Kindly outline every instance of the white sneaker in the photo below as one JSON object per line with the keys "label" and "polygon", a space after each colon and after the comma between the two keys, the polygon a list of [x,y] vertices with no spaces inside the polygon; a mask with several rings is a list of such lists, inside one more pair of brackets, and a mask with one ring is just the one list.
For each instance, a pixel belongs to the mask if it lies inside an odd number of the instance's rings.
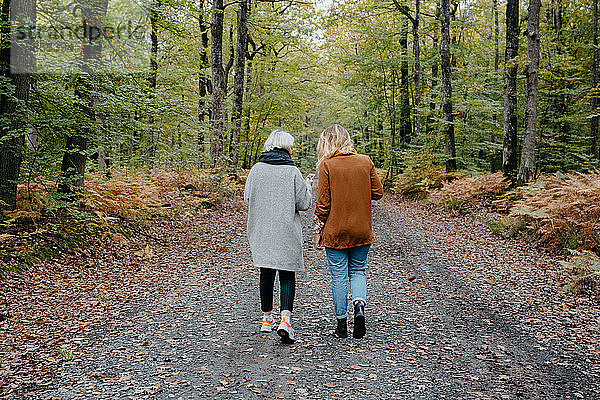
{"label": "white sneaker", "polygon": [[293,344],[295,341],[295,333],[293,329],[289,323],[285,320],[283,318],[280,324],[279,324],[277,332],[280,337],[281,337],[281,341],[286,344]]}
{"label": "white sneaker", "polygon": [[268,315],[263,315],[262,318],[262,322],[260,330],[260,332],[271,332],[274,326],[274,319],[271,313]]}

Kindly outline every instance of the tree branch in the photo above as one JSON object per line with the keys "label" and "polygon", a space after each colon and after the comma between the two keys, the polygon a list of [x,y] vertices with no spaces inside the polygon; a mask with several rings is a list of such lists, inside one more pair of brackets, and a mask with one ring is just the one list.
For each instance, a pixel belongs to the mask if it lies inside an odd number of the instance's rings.
{"label": "tree branch", "polygon": [[412,16],[408,7],[408,6],[401,5],[398,1],[399,0],[392,0],[398,11],[404,15],[410,20],[413,25],[415,25],[416,21],[414,17]]}

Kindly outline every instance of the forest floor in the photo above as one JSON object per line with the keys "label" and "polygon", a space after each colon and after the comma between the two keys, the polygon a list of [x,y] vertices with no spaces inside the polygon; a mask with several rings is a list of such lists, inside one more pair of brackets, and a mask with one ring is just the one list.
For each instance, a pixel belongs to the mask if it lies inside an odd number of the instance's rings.
{"label": "forest floor", "polygon": [[308,216],[304,216],[306,273],[298,277],[293,323],[299,340],[293,345],[281,344],[276,333],[259,334],[258,272],[250,265],[250,255],[245,236],[245,206],[237,200],[196,217],[155,224],[146,234],[126,243],[116,243],[89,250],[87,257],[67,255],[26,275],[12,275],[0,284],[0,312],[8,310],[10,317],[1,322],[0,398],[13,399],[193,399],[198,398],[233,399],[381,399],[600,399],[600,303],[562,291],[559,283],[568,278],[553,256],[513,239],[503,239],[469,216],[454,216],[440,209],[389,196],[374,205],[374,228],[377,241],[371,250],[368,274],[367,336],[362,339],[337,339],[333,334],[334,323],[329,278],[323,251],[312,249],[308,235]]}

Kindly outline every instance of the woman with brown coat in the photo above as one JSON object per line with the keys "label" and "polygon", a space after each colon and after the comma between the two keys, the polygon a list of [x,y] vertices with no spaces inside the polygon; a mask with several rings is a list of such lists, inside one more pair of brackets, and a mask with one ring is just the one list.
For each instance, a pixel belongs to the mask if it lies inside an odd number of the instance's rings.
{"label": "woman with brown coat", "polygon": [[373,242],[371,200],[379,200],[383,195],[383,188],[372,161],[368,156],[358,154],[355,150],[348,131],[339,125],[333,125],[322,132],[317,146],[319,178],[318,183],[318,197],[315,209],[315,247],[324,246],[331,275],[333,300],[337,322],[336,335],[342,338],[347,337],[347,297],[349,280],[354,308],[354,338],[362,338],[366,332],[364,307],[366,303],[366,270],[368,250]]}

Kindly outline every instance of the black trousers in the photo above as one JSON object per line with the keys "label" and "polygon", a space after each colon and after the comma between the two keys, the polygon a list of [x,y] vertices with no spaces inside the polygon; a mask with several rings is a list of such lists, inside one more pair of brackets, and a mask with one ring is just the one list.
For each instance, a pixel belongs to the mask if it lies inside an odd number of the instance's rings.
{"label": "black trousers", "polygon": [[295,295],[295,272],[278,270],[265,268],[260,268],[260,290],[261,308],[263,312],[270,312],[273,308],[273,291],[276,272],[279,272],[280,290],[280,310],[284,310],[293,311],[293,303]]}

